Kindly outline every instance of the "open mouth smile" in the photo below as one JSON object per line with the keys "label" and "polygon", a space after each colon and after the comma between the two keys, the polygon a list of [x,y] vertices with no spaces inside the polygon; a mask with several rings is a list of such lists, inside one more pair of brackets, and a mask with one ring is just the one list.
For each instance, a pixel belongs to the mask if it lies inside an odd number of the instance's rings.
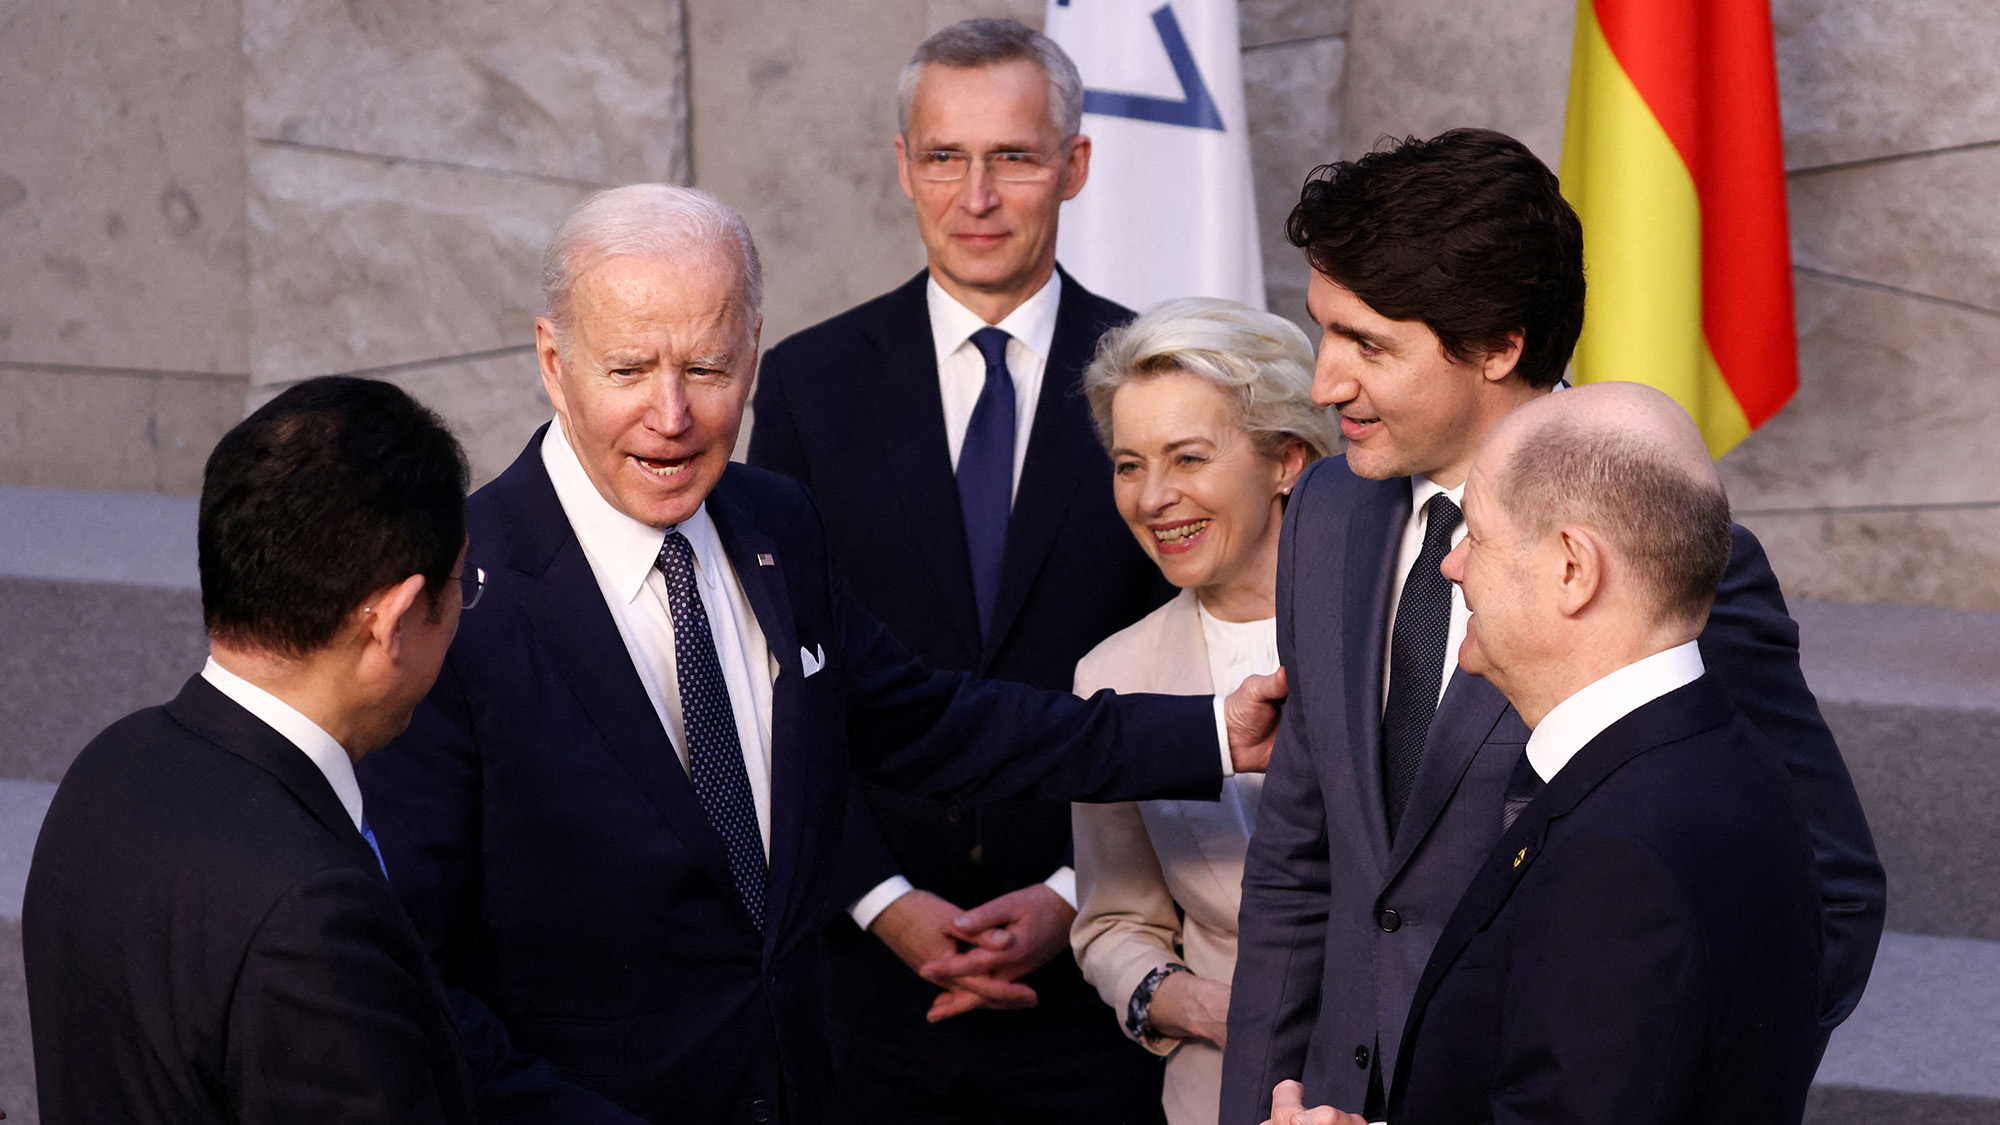
{"label": "open mouth smile", "polygon": [[1163,554],[1178,554],[1191,550],[1199,543],[1211,522],[1209,517],[1148,526],[1157,548]]}

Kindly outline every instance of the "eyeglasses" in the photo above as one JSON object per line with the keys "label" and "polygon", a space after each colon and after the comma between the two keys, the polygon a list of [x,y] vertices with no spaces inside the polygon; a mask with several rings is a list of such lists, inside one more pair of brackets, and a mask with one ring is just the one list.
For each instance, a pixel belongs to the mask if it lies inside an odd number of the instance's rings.
{"label": "eyeglasses", "polygon": [[479,602],[485,589],[486,577],[483,568],[474,567],[469,570],[470,580],[464,575],[452,576],[447,580],[460,582],[461,587],[461,605],[463,610],[470,610]]}
{"label": "eyeglasses", "polygon": [[[1067,147],[1066,142],[1064,147],[1050,154],[1021,151],[999,151],[986,153],[981,159],[988,176],[1004,182],[1045,182],[1056,177],[1059,161]],[[940,149],[916,153],[911,160],[914,175],[920,179],[933,182],[956,182],[966,178],[973,159],[971,154],[958,150]]]}

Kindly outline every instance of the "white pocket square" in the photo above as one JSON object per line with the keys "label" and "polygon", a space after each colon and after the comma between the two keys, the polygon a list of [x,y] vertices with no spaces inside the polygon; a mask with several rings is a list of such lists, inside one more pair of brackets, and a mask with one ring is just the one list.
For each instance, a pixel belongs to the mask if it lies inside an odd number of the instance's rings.
{"label": "white pocket square", "polygon": [[800,654],[804,677],[809,677],[820,671],[825,665],[826,660],[823,645],[816,647],[817,652],[801,647]]}

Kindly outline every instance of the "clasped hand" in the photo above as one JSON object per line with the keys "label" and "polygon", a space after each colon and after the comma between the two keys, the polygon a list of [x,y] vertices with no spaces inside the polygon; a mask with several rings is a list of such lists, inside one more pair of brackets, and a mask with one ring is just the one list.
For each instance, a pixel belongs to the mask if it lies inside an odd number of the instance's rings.
{"label": "clasped hand", "polygon": [[915,889],[899,898],[879,915],[870,929],[919,976],[942,989],[926,1016],[930,1022],[938,1022],[978,1008],[1016,1009],[1034,1007],[1039,1000],[1033,988],[1018,981],[1066,950],[1074,910],[1052,889],[1038,883],[998,897],[967,912],[929,892]]}
{"label": "clasped hand", "polygon": [[1288,1080],[1278,1084],[1273,1091],[1272,1116],[1262,1125],[1369,1125],[1365,1118],[1326,1106],[1321,1106],[1308,1110],[1303,1107],[1304,1086],[1299,1082]]}

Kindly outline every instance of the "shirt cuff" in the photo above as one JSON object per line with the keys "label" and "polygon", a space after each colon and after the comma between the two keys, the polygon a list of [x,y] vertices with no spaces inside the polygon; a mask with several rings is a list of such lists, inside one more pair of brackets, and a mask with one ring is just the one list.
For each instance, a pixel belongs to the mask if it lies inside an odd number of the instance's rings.
{"label": "shirt cuff", "polygon": [[863,931],[867,931],[880,914],[897,900],[915,889],[906,877],[898,874],[887,879],[849,906],[848,912],[855,922]]}
{"label": "shirt cuff", "polygon": [[1225,696],[1218,694],[1213,697],[1213,704],[1217,741],[1220,749],[1222,777],[1226,779],[1236,774],[1230,749],[1225,713]]}
{"label": "shirt cuff", "polygon": [[1078,907],[1075,872],[1071,866],[1064,866],[1059,868],[1043,881],[1043,884],[1056,893],[1074,912]]}

